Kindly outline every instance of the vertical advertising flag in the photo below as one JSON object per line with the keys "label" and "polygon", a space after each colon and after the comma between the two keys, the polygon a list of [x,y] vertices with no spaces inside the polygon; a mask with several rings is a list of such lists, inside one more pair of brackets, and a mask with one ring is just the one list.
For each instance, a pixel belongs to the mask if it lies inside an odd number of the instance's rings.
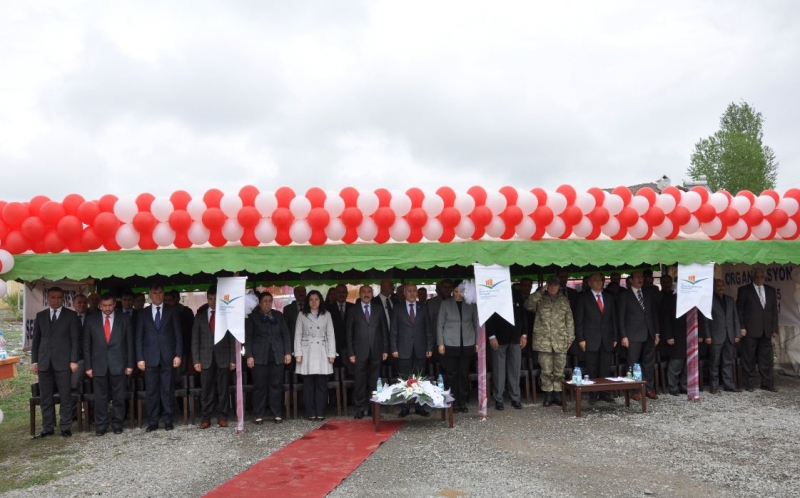
{"label": "vertical advertising flag", "polygon": [[244,327],[246,314],[246,301],[245,297],[247,277],[224,277],[217,280],[215,344],[222,340],[226,332],[230,332],[240,343],[244,343],[245,337]]}
{"label": "vertical advertising flag", "polygon": [[695,306],[705,316],[710,319],[713,299],[714,277],[714,262],[704,264],[695,263],[689,264],[679,264],[677,277],[676,288],[677,295],[676,318],[682,316]]}
{"label": "vertical advertising flag", "polygon": [[495,312],[511,324],[515,324],[512,297],[510,272],[509,267],[498,265],[487,266],[475,263],[474,267],[477,305],[480,325],[484,324]]}

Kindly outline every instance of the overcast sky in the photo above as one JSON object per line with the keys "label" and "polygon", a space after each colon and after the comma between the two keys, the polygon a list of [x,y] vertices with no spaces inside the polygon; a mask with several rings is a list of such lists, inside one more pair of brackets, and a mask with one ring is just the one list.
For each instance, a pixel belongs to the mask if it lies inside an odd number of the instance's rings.
{"label": "overcast sky", "polygon": [[212,186],[231,193],[250,183],[265,191],[288,185],[299,194],[313,186],[337,190],[343,187],[405,189],[413,186],[434,190],[443,184],[465,191],[470,185],[555,188],[565,182],[582,189],[648,182],[666,174],[678,185],[685,178],[694,143],[717,130],[720,116],[729,102],[745,100],[765,115],[765,140],[779,158],[778,190],[800,186],[800,3],[787,1],[627,2],[378,2],[203,2],[194,0],[182,2],[3,2],[0,6],[0,200],[26,200],[40,193],[59,200],[72,191],[93,199],[110,192],[124,198],[148,191],[161,197],[181,188],[198,197]]}

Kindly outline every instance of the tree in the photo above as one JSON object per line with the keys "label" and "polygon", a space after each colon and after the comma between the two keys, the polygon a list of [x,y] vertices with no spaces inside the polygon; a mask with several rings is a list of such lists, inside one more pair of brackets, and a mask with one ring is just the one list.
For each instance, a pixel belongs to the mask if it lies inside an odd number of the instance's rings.
{"label": "tree", "polygon": [[778,167],[773,150],[762,143],[763,133],[762,126],[763,116],[745,101],[738,104],[730,103],[720,120],[720,130],[713,135],[698,142],[691,157],[691,167],[686,171],[694,180],[705,174],[709,188],[713,191],[724,189],[733,194],[743,190],[749,190],[759,195],[764,190],[774,188]]}

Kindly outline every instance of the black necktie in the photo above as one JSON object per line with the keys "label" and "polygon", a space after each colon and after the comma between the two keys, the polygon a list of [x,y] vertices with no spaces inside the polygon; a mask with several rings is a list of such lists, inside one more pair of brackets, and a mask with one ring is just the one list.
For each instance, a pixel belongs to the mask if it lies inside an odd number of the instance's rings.
{"label": "black necktie", "polygon": [[53,310],[52,316],[51,319],[51,323],[54,323],[56,321],[57,317],[57,310]]}
{"label": "black necktie", "polygon": [[156,306],[155,324],[156,329],[160,329],[161,323],[161,315],[160,306]]}

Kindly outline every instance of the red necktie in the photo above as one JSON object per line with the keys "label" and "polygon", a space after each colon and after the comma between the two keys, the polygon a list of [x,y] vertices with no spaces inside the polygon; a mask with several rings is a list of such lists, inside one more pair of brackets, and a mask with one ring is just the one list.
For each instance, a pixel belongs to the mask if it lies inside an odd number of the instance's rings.
{"label": "red necktie", "polygon": [[215,332],[215,312],[212,308],[212,310],[210,310],[211,316],[209,321],[209,325],[212,332]]}
{"label": "red necktie", "polygon": [[111,329],[110,316],[106,315],[104,324],[104,328],[105,336],[107,343],[110,343],[111,333]]}
{"label": "red necktie", "polygon": [[604,313],[604,307],[600,294],[596,294],[597,303],[601,313]]}

